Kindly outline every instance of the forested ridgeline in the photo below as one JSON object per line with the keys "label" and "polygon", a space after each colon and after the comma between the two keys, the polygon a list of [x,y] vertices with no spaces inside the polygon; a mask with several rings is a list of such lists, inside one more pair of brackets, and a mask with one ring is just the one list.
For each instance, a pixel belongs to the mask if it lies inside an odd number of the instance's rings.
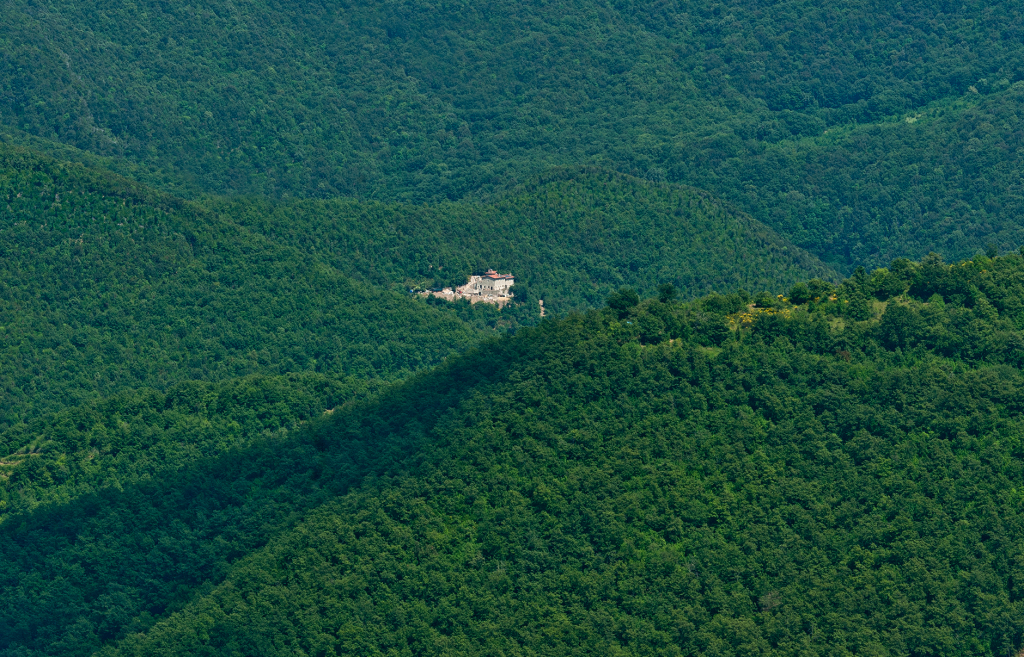
{"label": "forested ridgeline", "polygon": [[1024,242],[1024,194],[1024,149],[1023,82],[1003,90],[992,81],[982,92],[954,102],[941,102],[870,126],[834,127],[821,136],[760,146],[733,141],[717,162],[700,161],[681,149],[666,155],[677,169],[671,177],[684,179],[729,200],[834,267],[849,274],[856,265],[883,266],[896,257],[920,257],[933,250],[959,260],[991,245],[1011,250]]}
{"label": "forested ridgeline", "polygon": [[181,379],[215,380],[255,373],[311,372],[393,378],[434,363],[480,338],[494,317],[435,308],[401,294],[354,282],[327,264],[286,245],[280,245],[190,204],[108,174],[5,147],[0,153],[0,352],[5,366],[0,377],[0,425],[123,390],[144,387],[163,389]]}
{"label": "forested ridgeline", "polygon": [[[45,7],[20,0],[3,12],[0,117],[12,130],[124,161],[133,176],[183,194],[222,193],[328,197],[344,195],[419,202],[498,193],[555,165],[594,164],[657,180],[688,183],[737,200],[755,217],[847,273],[860,262],[880,266],[894,255],[922,256],[931,248],[953,259],[970,256],[990,238],[1005,246],[1020,240],[1015,179],[1020,148],[1015,109],[1024,70],[1023,19],[1015,3],[845,3],[841,8],[815,0],[783,3],[690,2],[492,2],[485,5],[417,2],[207,3],[200,8],[155,2],[56,2]],[[1003,107],[912,127],[890,125],[938,106],[949,108],[980,95]]]}
{"label": "forested ridgeline", "polygon": [[247,199],[214,202],[210,208],[276,242],[286,243],[325,261],[343,273],[373,284],[401,289],[463,285],[471,275],[493,267],[516,275],[515,300],[535,315],[539,298],[549,311],[558,312],[601,306],[606,296],[624,284],[652,294],[660,283],[673,283],[686,298],[741,286],[753,290],[780,289],[797,280],[817,277],[835,279],[835,272],[759,223],[700,191],[598,170],[568,169],[552,172],[487,203],[468,201],[426,205],[415,205],[344,200],[279,203]]}
{"label": "forested ridgeline", "polygon": [[786,654],[1007,655],[1024,647],[1024,517],[1021,510],[1024,313],[1024,257],[1014,254],[945,265],[937,256],[854,276],[838,285],[819,280],[796,284],[782,296],[738,292],[679,303],[668,285],[648,300],[625,288],[609,297],[607,308],[552,321],[481,346],[380,395],[340,408],[321,423],[141,483],[12,515],[0,527],[4,590],[0,597],[0,640],[10,654],[254,654],[382,653],[405,654]]}
{"label": "forested ridgeline", "polygon": [[[300,521],[306,513],[402,461],[420,447],[421,433],[408,431],[416,423],[431,427],[474,384],[506,369],[490,350],[463,358],[424,379],[423,374],[368,400],[358,381],[331,382],[315,374],[251,378],[213,385],[180,383],[165,395],[151,392],[127,393],[101,403],[44,417],[4,436],[11,448],[18,438],[34,440],[5,460],[3,495],[9,510],[0,525],[0,654],[92,654],[96,649],[133,632],[140,632],[224,580],[234,563]],[[330,436],[308,428],[325,420],[345,426],[346,443],[329,446]],[[319,406],[344,401],[325,416]]]}

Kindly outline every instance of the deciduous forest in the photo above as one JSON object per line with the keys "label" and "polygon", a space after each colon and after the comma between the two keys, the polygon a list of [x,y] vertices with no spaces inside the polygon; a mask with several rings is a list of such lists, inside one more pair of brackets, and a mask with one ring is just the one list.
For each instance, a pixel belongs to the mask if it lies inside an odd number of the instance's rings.
{"label": "deciduous forest", "polygon": [[[1024,16],[1016,3],[669,0],[440,2],[339,0],[323,3],[10,0],[0,11],[0,657],[568,655],[1014,657],[1024,654],[1024,121]],[[515,276],[510,298],[435,296],[491,269]]]}
{"label": "deciduous forest", "polygon": [[[315,376],[179,386],[166,393],[133,394],[43,418],[3,436],[9,445],[36,437],[15,462],[2,490],[9,514],[1,525],[4,641],[41,654],[106,654],[449,653],[454,652],[740,654],[801,653],[1004,654],[1022,641],[1020,489],[1024,256],[1006,255],[947,265],[936,257],[855,276],[836,285],[817,279],[794,285],[786,297],[735,293],[679,302],[668,285],[646,300],[627,288],[610,296],[606,307],[520,330],[511,338],[486,343],[383,392],[332,386]],[[327,416],[318,409],[348,397]]]}

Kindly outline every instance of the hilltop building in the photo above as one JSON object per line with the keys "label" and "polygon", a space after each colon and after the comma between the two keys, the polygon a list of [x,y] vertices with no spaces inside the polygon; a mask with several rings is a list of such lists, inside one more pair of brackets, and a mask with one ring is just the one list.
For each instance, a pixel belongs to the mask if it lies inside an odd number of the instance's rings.
{"label": "hilltop building", "polygon": [[445,298],[449,300],[466,299],[473,303],[488,303],[496,305],[501,308],[512,299],[511,289],[515,282],[514,276],[510,274],[501,274],[490,268],[485,274],[477,276],[471,276],[467,283],[454,289],[448,288],[423,292],[424,295]]}
{"label": "hilltop building", "polygon": [[505,297],[510,296],[509,290],[514,284],[514,276],[511,274],[499,274],[495,270],[491,269],[481,276],[471,276],[469,282],[461,288],[464,294],[476,294],[486,296],[494,296]]}

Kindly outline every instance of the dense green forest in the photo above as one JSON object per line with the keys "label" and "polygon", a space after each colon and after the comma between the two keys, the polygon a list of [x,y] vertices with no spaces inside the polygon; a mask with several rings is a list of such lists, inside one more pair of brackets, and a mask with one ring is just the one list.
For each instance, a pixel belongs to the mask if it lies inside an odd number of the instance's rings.
{"label": "dense green forest", "polygon": [[[858,265],[880,266],[897,256],[921,257],[932,249],[952,259],[972,256],[992,240],[1006,247],[1019,243],[1020,86],[1024,73],[1024,17],[1015,3],[953,3],[937,0],[906,3],[742,2],[711,0],[436,3],[410,1],[307,3],[205,3],[203,7],[155,2],[37,2],[16,0],[0,15],[0,121],[9,135],[38,145],[56,141],[108,159],[136,178],[182,194],[229,193],[330,198],[338,195],[418,202],[498,194],[555,166],[596,165],[649,179],[694,185],[740,203],[754,217],[848,274]],[[938,109],[942,117],[904,124]]]}
{"label": "dense green forest", "polygon": [[[219,380],[248,374],[302,372],[395,379],[432,364],[490,334],[539,321],[538,299],[545,298],[550,313],[596,305],[623,283],[652,291],[659,282],[672,281],[689,297],[735,285],[769,290],[809,276],[834,277],[831,269],[748,217],[696,191],[604,174],[569,171],[491,204],[465,202],[420,206],[351,201],[280,203],[250,199],[208,202],[205,208],[97,170],[0,145],[0,352],[3,356],[0,426],[129,388],[164,388],[180,380]],[[517,303],[501,312],[485,304],[429,304],[408,294],[409,287],[464,283],[469,275],[497,265],[520,276]]]}
{"label": "dense green forest", "polygon": [[886,122],[866,126],[834,128],[817,137],[762,146],[735,144],[716,166],[706,166],[679,153],[675,164],[693,184],[716,192],[839,269],[848,271],[857,266],[881,266],[900,256],[938,251],[955,256],[971,255],[991,245],[1011,250],[1024,242],[1024,183],[1022,179],[1024,83],[1016,83],[1009,89],[988,95],[970,94],[967,99],[937,103]]}
{"label": "dense green forest", "polygon": [[[1024,14],[1020,3],[913,1],[624,0],[231,2],[8,0],[0,14],[0,657],[207,655],[586,655],[1010,657],[1024,655]],[[514,299],[503,308],[425,295],[491,268],[515,274]]]}
{"label": "dense green forest", "polygon": [[[645,300],[627,287],[609,296],[606,308],[572,315],[489,342],[378,393],[297,378],[181,388],[164,396],[148,393],[50,416],[3,438],[22,458],[8,467],[3,495],[14,501],[21,486],[44,505],[19,504],[0,525],[0,643],[9,655],[419,654],[1008,655],[1024,647],[1024,517],[1021,512],[1024,313],[1024,255],[983,256],[948,266],[936,255],[832,283],[818,279],[794,285],[782,295],[735,292],[680,302],[668,284]],[[158,465],[180,427],[206,419],[218,407],[239,425],[195,458]],[[133,463],[134,481],[114,484],[100,467],[75,466],[75,484],[60,483],[62,464],[79,463],[92,450]],[[117,423],[146,427],[130,445]],[[350,399],[328,415],[316,415],[331,397]],[[54,435],[49,449],[16,443]],[[49,477],[63,492],[48,496]]]}
{"label": "dense green forest", "polygon": [[162,387],[188,379],[215,380],[255,373],[311,372],[393,378],[437,362],[485,335],[495,317],[458,315],[391,291],[357,283],[327,264],[222,220],[198,207],[107,174],[13,149],[0,151],[0,352],[4,365],[0,374],[0,427],[34,415],[131,388]]}
{"label": "dense green forest", "polygon": [[345,379],[309,372],[277,376],[253,375],[216,383],[185,381],[174,385],[165,393],[153,390],[122,392],[84,406],[69,408],[21,423],[0,434],[0,453],[7,455],[0,463],[3,491],[0,501],[0,517],[33,509],[42,503],[70,500],[106,487],[121,489],[143,480],[272,436],[283,435],[381,387],[381,383],[352,377]]}
{"label": "dense green forest", "polygon": [[601,306],[605,297],[624,284],[652,294],[659,284],[672,283],[686,298],[738,287],[756,290],[778,289],[804,277],[835,278],[835,272],[749,217],[699,191],[602,172],[571,169],[548,174],[487,203],[465,201],[432,205],[392,204],[344,200],[277,203],[245,199],[211,205],[214,210],[269,238],[318,256],[345,274],[372,284],[402,289],[463,285],[469,276],[493,267],[516,274],[516,300],[534,309],[541,298],[550,312]]}

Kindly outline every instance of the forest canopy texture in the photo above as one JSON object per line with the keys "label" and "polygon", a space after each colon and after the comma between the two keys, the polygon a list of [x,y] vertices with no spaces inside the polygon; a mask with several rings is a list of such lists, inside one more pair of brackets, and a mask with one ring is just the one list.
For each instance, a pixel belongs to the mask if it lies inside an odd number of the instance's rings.
{"label": "forest canopy texture", "polygon": [[[567,655],[1021,657],[1024,641],[1024,14],[1015,2],[759,0],[383,0],[162,2],[157,0],[7,0],[0,11],[0,657]],[[514,275],[513,295],[500,305],[455,297],[450,291],[491,268]]]}
{"label": "forest canopy texture", "polygon": [[[652,292],[659,283],[672,282],[690,296],[736,284],[756,289],[776,288],[802,276],[835,276],[831,269],[747,216],[701,192],[610,174],[566,170],[490,204],[464,202],[424,206],[349,200],[279,203],[256,199],[223,200],[200,206],[102,171],[0,145],[0,345],[6,365],[0,373],[0,425],[139,386],[163,388],[183,380],[216,381],[244,375],[309,372],[392,380],[433,364],[488,336],[539,320],[539,300],[553,313],[595,306],[622,284]],[[461,284],[490,265],[517,272],[516,304],[502,313],[485,304],[426,304],[409,290]]]}
{"label": "forest canopy texture", "polygon": [[[166,395],[147,393],[43,418],[3,437],[18,456],[2,489],[9,515],[0,524],[0,637],[11,654],[478,654],[892,654],[1005,655],[1024,645],[1024,519],[1021,515],[1024,288],[1024,256],[1007,255],[948,265],[935,257],[849,278],[837,286],[817,279],[795,285],[787,296],[712,295],[692,302],[673,301],[671,288],[643,301],[628,289],[611,296],[607,308],[552,321],[484,345],[406,382],[318,415],[317,406],[346,391],[306,378],[178,388]],[[201,455],[182,453],[182,427],[209,426]],[[104,480],[104,464],[118,462],[125,477]],[[228,423],[206,424],[216,410]]]}
{"label": "forest canopy texture", "polygon": [[236,193],[327,198],[345,196],[417,202],[490,195],[558,166],[596,165],[653,180],[689,184],[730,199],[759,220],[849,275],[856,266],[881,267],[896,257],[921,257],[934,250],[952,262],[994,243],[1007,250],[1021,242],[1020,181],[1021,147],[1020,84],[1024,83],[1024,15],[1014,2],[874,2],[674,0],[455,3],[418,0],[248,3],[81,2],[13,0],[0,17],[0,119],[9,138],[47,148],[71,147],[162,188],[189,195]]}

